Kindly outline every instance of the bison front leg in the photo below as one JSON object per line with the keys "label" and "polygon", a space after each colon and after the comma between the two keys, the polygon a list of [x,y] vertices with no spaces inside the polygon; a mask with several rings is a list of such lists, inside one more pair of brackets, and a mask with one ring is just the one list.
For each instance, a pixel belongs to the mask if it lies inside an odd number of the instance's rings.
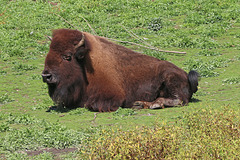
{"label": "bison front leg", "polygon": [[163,98],[159,98],[157,99],[152,103],[153,104],[148,107],[151,109],[164,108],[164,106],[175,106],[182,105],[182,101],[179,99]]}
{"label": "bison front leg", "polygon": [[140,101],[136,101],[133,106],[133,108],[138,109],[160,109],[165,107],[166,106],[175,106],[182,105],[182,101],[179,99],[163,98],[157,98],[156,100],[152,102]]}
{"label": "bison front leg", "polygon": [[141,101],[138,101],[134,102],[134,103],[132,108],[135,109],[148,109],[150,105],[151,107],[152,103],[152,102]]}

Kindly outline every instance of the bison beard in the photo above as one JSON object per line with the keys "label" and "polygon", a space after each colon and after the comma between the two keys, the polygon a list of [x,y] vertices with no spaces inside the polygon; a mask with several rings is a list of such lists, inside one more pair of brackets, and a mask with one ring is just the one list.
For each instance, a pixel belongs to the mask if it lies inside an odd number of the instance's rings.
{"label": "bison beard", "polygon": [[66,107],[70,109],[75,108],[82,105],[80,104],[82,103],[78,103],[82,101],[82,95],[83,89],[81,85],[78,85],[82,83],[82,81],[78,80],[80,81],[75,81],[75,82],[70,84],[66,84],[62,86],[52,85],[48,85],[49,95],[56,104],[57,105],[60,107]]}
{"label": "bison beard", "polygon": [[49,94],[55,103],[59,106],[70,108],[85,107],[94,111],[116,111],[119,107],[136,108],[148,108],[152,109],[159,108],[163,108],[167,106],[186,105],[197,90],[198,82],[198,73],[192,70],[188,74],[170,62],[162,61],[152,57],[135,52],[129,49],[111,42],[102,37],[95,36],[85,32],[80,32],[76,30],[61,29],[54,31],[49,53],[46,58],[43,74],[43,81],[48,84]]}

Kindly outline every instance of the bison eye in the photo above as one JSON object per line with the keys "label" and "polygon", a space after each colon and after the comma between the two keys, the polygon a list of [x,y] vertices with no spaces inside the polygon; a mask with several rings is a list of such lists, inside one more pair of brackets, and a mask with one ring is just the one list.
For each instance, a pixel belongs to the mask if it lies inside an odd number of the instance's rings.
{"label": "bison eye", "polygon": [[72,57],[68,55],[62,55],[62,59],[64,60],[71,61],[71,59]]}

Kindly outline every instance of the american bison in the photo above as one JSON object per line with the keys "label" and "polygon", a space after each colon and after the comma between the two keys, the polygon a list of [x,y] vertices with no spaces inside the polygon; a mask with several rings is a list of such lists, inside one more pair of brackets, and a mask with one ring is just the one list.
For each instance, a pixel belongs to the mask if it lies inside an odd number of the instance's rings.
{"label": "american bison", "polygon": [[43,82],[47,83],[49,94],[53,101],[59,106],[63,106],[67,108],[84,107],[94,111],[104,112],[117,110],[119,107],[128,108],[163,108],[167,106],[186,105],[197,90],[198,82],[198,73],[194,71],[187,73],[170,62],[157,59],[131,50],[123,46],[113,43],[102,37],[92,35],[88,33],[76,30],[64,29],[53,30],[53,34],[49,52],[46,57],[44,69],[42,73]]}

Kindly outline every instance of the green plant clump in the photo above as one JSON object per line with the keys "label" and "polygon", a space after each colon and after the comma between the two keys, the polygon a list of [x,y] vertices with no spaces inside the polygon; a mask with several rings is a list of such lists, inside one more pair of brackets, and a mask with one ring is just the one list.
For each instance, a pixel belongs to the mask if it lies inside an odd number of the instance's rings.
{"label": "green plant clump", "polygon": [[[49,123],[44,120],[40,120],[28,115],[15,116],[15,115],[10,114],[4,117],[5,122],[0,126],[1,132],[5,132],[11,129],[11,132],[0,138],[1,142],[0,147],[1,150],[6,152],[10,151],[12,152],[20,150],[37,150],[47,148],[55,148],[59,149],[71,147],[80,145],[80,144],[87,140],[88,135],[81,132],[75,131],[62,126],[58,123]],[[15,125],[23,125],[27,126],[20,129],[15,129]]]}
{"label": "green plant clump", "polygon": [[15,71],[27,71],[36,69],[38,67],[26,64],[17,63],[17,65],[16,63],[12,69]]}
{"label": "green plant clump", "polygon": [[197,59],[190,59],[186,61],[185,61],[184,65],[185,64],[187,70],[195,70],[199,72],[202,78],[203,77],[215,77],[219,75],[219,73],[214,71],[217,68],[223,68],[228,66],[229,59],[220,58],[216,58],[212,60],[205,60],[205,61]]}
{"label": "green plant clump", "polygon": [[197,55],[210,56],[217,56],[221,55],[221,53],[212,51],[210,50],[201,50],[201,51],[197,53]]}
{"label": "green plant clump", "polygon": [[128,108],[124,109],[120,107],[118,110],[113,113],[114,118],[117,119],[121,119],[127,116],[131,116],[137,114],[133,109],[126,109]]}
{"label": "green plant clump", "polygon": [[0,95],[0,104],[3,104],[14,101],[13,99],[9,97],[7,93],[6,93],[2,95]]}
{"label": "green plant clump", "polygon": [[150,23],[149,22],[148,29],[155,31],[159,31],[163,26],[163,24],[161,18],[157,18],[153,19]]}
{"label": "green plant clump", "polygon": [[225,79],[222,81],[223,83],[232,84],[236,84],[240,83],[240,77],[232,77]]}

